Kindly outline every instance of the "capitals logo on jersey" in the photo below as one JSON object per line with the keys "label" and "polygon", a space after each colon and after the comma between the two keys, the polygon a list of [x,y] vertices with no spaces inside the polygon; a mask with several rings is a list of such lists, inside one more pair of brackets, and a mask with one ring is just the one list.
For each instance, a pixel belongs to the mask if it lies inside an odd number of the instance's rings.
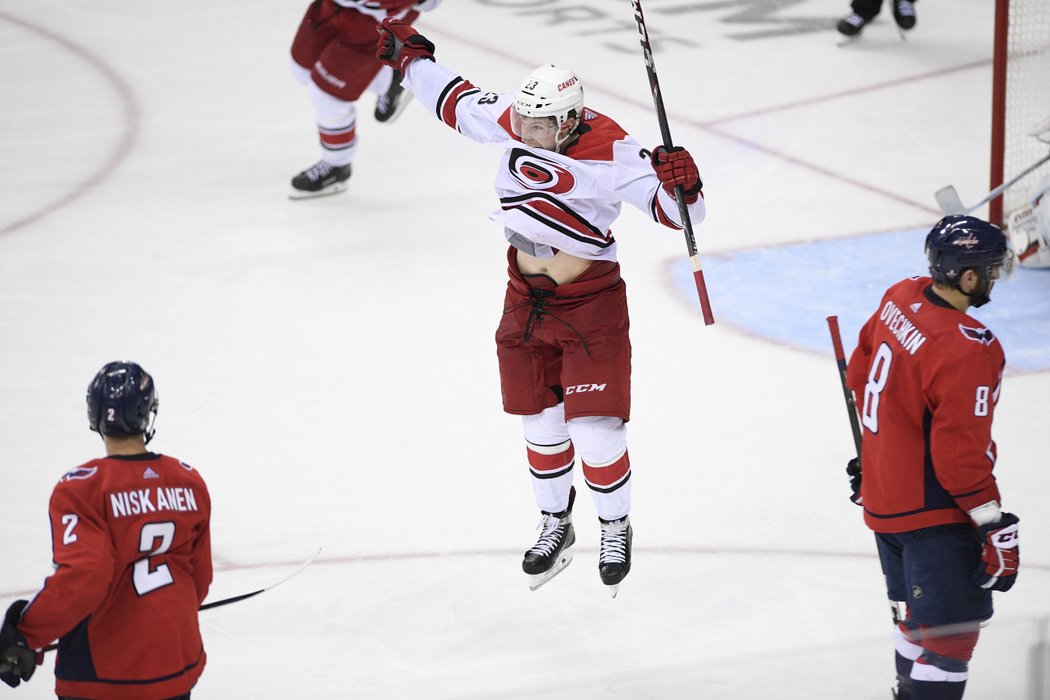
{"label": "capitals logo on jersey", "polygon": [[511,175],[524,187],[531,190],[540,190],[562,195],[572,192],[576,185],[576,178],[569,170],[554,160],[521,148],[512,148],[508,163]]}
{"label": "capitals logo on jersey", "polygon": [[64,482],[72,480],[81,480],[91,478],[97,473],[98,469],[97,467],[92,467],[88,468],[84,467],[78,467],[69,471],[61,477],[60,482]]}
{"label": "capitals logo on jersey", "polygon": [[987,345],[991,345],[996,340],[994,335],[991,330],[984,328],[975,328],[969,327],[959,324],[959,329],[963,336],[969,340]]}

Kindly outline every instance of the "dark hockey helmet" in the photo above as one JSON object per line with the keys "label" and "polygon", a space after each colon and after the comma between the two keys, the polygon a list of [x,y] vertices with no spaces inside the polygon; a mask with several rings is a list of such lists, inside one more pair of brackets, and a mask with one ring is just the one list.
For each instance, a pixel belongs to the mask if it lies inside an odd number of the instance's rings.
{"label": "dark hockey helmet", "polygon": [[158,398],[152,376],[136,363],[132,362],[117,361],[106,364],[95,376],[87,390],[87,411],[90,429],[105,436],[119,436],[123,437],[144,434],[147,444],[155,432],[152,427],[159,405]]}
{"label": "dark hockey helmet", "polygon": [[980,306],[987,302],[991,286],[1001,274],[1009,274],[1012,268],[1013,255],[1003,232],[995,225],[972,216],[953,215],[942,218],[927,235],[925,248],[931,276],[937,282],[958,288],[960,278],[966,270],[971,269],[977,272],[982,284],[970,295],[973,306]]}

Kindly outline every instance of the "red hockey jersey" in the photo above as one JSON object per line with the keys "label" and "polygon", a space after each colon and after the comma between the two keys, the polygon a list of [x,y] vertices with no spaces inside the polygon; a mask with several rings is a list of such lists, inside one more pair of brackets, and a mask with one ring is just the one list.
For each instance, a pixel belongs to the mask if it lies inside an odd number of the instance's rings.
{"label": "red hockey jersey", "polygon": [[940,524],[970,522],[968,510],[1000,498],[993,471],[997,450],[990,434],[1005,361],[1000,342],[988,328],[934,294],[930,277],[903,280],[886,291],[879,309],[864,325],[848,366],[848,384],[854,393],[863,426],[862,459],[862,493],[866,524],[876,532],[901,532]]}
{"label": "red hockey jersey", "polygon": [[190,691],[207,662],[198,626],[198,607],[206,596],[212,577],[210,542],[210,498],[203,479],[194,469],[171,457],[148,453],[134,456],[113,456],[91,461],[68,472],[55,487],[49,504],[55,570],[27,607],[18,626],[30,646],[38,649],[59,638],[55,691],[61,696],[123,700],[167,699]]}

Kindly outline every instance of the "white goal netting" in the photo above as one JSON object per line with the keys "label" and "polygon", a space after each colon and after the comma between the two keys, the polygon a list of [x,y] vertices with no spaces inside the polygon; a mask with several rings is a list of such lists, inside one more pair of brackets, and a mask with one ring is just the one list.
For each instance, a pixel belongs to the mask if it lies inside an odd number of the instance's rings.
{"label": "white goal netting", "polygon": [[[1040,126],[1047,127],[1050,119],[1050,0],[998,0],[998,11],[1007,21],[997,23],[995,84],[993,88],[1001,97],[1001,103],[994,107],[997,113],[993,118],[993,143],[992,176],[994,181],[997,171],[1004,181],[1014,177],[1050,152],[1050,145],[1033,137],[1031,133]],[[1007,190],[1003,197],[1000,215],[993,209],[992,218],[1001,220],[1026,202],[1035,186],[1050,173],[1048,162]],[[996,152],[997,138],[1001,144],[1001,154]]]}

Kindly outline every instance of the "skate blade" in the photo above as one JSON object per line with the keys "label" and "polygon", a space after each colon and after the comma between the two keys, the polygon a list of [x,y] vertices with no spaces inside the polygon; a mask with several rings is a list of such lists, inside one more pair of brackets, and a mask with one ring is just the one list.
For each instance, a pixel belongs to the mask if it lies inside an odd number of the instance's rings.
{"label": "skate blade", "polygon": [[616,599],[620,584],[614,584],[612,585],[608,585],[606,586],[612,598]]}
{"label": "skate blade", "polygon": [[837,46],[840,48],[848,46],[858,41],[860,37],[860,34],[851,37],[843,36],[837,41]]}
{"label": "skate blade", "polygon": [[293,189],[289,194],[289,199],[294,200],[314,199],[315,198],[337,194],[346,191],[349,185],[345,182],[335,183],[323,189],[311,192],[296,190]]}
{"label": "skate blade", "polygon": [[530,590],[535,591],[555,577],[571,563],[573,555],[571,549],[567,549],[563,551],[557,563],[549,571],[539,574],[527,575]]}

